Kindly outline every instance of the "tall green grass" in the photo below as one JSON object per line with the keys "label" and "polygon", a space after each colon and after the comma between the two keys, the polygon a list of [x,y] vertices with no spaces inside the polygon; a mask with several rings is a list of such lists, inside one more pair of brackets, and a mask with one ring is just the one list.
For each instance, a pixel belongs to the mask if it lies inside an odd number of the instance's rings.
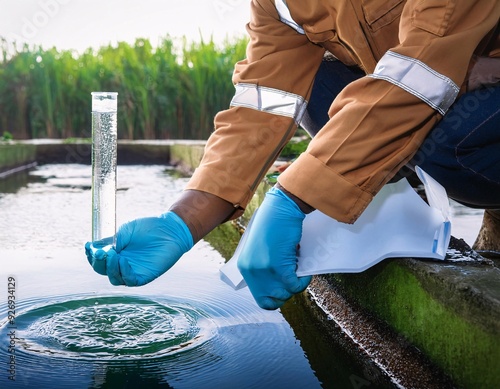
{"label": "tall green grass", "polygon": [[193,42],[165,37],[154,48],[148,39],[137,39],[134,44],[121,43],[96,50],[89,49],[82,53],[24,46],[12,49],[3,40],[0,64],[0,132],[9,131],[15,139],[86,137],[90,136],[91,99],[89,94],[93,91],[118,91],[119,110],[118,121],[119,137],[125,139],[206,139],[213,130],[213,117],[219,111],[227,108],[234,91],[231,78],[235,62],[244,58],[247,41],[245,37],[228,41],[219,46],[213,40]]}

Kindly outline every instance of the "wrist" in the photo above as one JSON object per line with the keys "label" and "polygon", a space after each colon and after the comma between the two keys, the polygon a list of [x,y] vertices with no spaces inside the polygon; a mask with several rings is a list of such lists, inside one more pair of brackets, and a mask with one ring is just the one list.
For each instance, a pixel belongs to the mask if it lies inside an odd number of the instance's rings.
{"label": "wrist", "polygon": [[300,210],[305,214],[311,213],[311,212],[315,210],[315,208],[311,206],[299,198],[288,191],[278,182],[277,184],[276,182],[276,188],[284,192],[292,201],[296,203]]}
{"label": "wrist", "polygon": [[180,216],[176,213],[172,211],[169,211],[159,216],[160,218],[166,220],[167,225],[164,230],[169,231],[169,236],[175,237],[180,246],[185,252],[191,249],[195,243],[193,234],[190,228]]}
{"label": "wrist", "polygon": [[178,201],[173,204],[169,210],[177,214],[185,223],[191,232],[194,242],[196,242],[202,238],[216,227],[228,219],[228,218],[234,211],[234,206],[230,203],[214,195],[196,190],[188,190],[183,192]]}

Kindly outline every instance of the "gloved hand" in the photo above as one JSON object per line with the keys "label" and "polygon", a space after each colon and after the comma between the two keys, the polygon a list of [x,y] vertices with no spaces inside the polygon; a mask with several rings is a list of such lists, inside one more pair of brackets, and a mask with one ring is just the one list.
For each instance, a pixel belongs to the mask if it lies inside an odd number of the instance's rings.
{"label": "gloved hand", "polygon": [[133,220],[121,226],[116,234],[116,246],[106,251],[104,247],[112,243],[112,238],[107,238],[99,241],[86,243],[85,250],[89,262],[96,272],[103,275],[107,275],[112,285],[141,286],[152,281],[170,269],[182,255],[193,247],[193,238],[188,228],[182,219],[175,212],[170,211],[158,217],[149,217]]}
{"label": "gloved hand", "polygon": [[303,277],[297,277],[296,273],[297,263],[297,247],[300,241],[302,233],[302,225],[305,215],[293,200],[288,197],[284,192],[276,188],[272,188],[266,195],[254,218],[248,237],[238,259],[237,265],[251,292],[258,305],[262,308],[271,310],[281,307],[289,298],[305,289],[311,280],[311,276]]}

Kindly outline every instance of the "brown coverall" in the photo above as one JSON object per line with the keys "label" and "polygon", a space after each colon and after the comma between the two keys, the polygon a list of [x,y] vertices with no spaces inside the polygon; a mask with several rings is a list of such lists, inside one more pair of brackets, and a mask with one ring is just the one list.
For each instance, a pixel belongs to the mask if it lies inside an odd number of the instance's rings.
{"label": "brown coverall", "polygon": [[[342,222],[351,223],[360,215],[377,192],[413,155],[430,130],[434,127],[463,88],[474,55],[500,57],[500,41],[498,25],[500,14],[500,0],[287,0],[251,0],[251,20],[247,27],[250,37],[246,59],[236,65],[233,79],[237,90],[230,109],[220,112],[215,119],[215,131],[208,141],[202,162],[186,188],[211,193],[233,204],[236,210],[244,208],[271,165],[294,133],[307,103],[316,72],[327,50],[346,65],[357,65],[369,75],[348,85],[332,104],[329,112],[330,120],[311,142],[309,148],[280,176],[279,181],[284,188],[313,207]],[[443,92],[434,97],[434,89]]]}

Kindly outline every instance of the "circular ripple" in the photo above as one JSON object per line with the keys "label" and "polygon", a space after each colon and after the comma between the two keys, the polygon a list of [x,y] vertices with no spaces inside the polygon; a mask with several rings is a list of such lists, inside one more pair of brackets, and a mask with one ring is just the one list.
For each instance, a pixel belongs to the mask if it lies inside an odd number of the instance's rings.
{"label": "circular ripple", "polygon": [[79,300],[74,300],[43,306],[23,313],[17,319],[19,346],[26,352],[71,358],[106,359],[154,358],[193,348],[210,338],[210,325],[201,323],[210,319],[203,312],[185,304],[168,303],[162,304],[148,299],[125,297],[102,297]]}

